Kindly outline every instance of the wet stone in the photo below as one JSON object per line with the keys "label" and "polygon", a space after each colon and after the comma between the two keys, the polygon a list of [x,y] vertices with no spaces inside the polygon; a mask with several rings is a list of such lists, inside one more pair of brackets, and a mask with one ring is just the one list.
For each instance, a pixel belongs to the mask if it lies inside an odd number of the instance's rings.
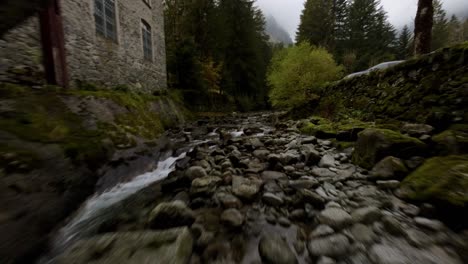
{"label": "wet stone", "polygon": [[279,206],[283,204],[284,202],[282,198],[272,193],[268,193],[268,192],[263,194],[262,199],[265,204],[272,206]]}
{"label": "wet stone", "polygon": [[297,264],[298,262],[296,257],[292,250],[286,242],[282,237],[276,234],[267,234],[269,235],[264,235],[261,239],[259,243],[259,253],[264,263],[275,264]]}
{"label": "wet stone", "polygon": [[349,240],[345,235],[341,234],[336,234],[330,236],[313,239],[310,240],[308,246],[309,253],[313,256],[319,256],[338,257],[347,254],[351,246]]}
{"label": "wet stone", "polygon": [[244,217],[241,212],[240,212],[236,209],[226,209],[221,215],[221,221],[229,226],[234,227],[239,227],[243,224],[244,220]]}
{"label": "wet stone", "polygon": [[331,226],[329,227],[340,229],[348,225],[352,222],[352,217],[345,211],[341,209],[337,208],[328,208],[324,210],[318,215],[318,219],[320,223],[327,225]]}

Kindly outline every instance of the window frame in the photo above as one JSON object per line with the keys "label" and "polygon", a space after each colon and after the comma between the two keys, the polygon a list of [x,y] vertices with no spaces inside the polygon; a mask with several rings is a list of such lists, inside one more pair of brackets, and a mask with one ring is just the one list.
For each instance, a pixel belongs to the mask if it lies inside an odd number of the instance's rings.
{"label": "window frame", "polygon": [[154,62],[154,54],[153,39],[152,28],[150,24],[146,21],[143,19],[141,19],[141,28],[142,40],[143,56],[146,61]]}
{"label": "window frame", "polygon": [[113,41],[117,43],[118,41],[118,36],[117,13],[117,9],[116,0],[94,0],[94,15],[96,31],[96,34],[105,38]]}

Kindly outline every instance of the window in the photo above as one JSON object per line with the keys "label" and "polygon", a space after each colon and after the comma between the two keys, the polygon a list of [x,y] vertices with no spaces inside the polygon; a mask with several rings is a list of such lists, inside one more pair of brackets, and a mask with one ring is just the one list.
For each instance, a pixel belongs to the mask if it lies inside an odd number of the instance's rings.
{"label": "window", "polygon": [[95,4],[95,14],[96,32],[101,35],[108,38],[117,41],[116,26],[116,19],[115,4],[115,0],[94,0]]}
{"label": "window", "polygon": [[143,44],[144,58],[152,61],[153,57],[152,40],[152,34],[150,25],[146,22],[146,21],[142,20],[142,36]]}

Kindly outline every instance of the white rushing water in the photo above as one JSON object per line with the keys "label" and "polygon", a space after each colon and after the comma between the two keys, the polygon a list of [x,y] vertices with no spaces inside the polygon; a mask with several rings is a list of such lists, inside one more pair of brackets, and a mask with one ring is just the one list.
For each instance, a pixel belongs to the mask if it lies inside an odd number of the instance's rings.
{"label": "white rushing water", "polygon": [[170,157],[162,161],[158,162],[157,169],[151,172],[146,173],[136,177],[129,181],[130,182],[121,183],[102,193],[89,198],[69,223],[60,230],[54,247],[60,248],[64,247],[80,233],[84,227],[90,227],[99,220],[99,213],[105,209],[127,198],[153,183],[161,180],[167,177],[175,168],[176,161],[185,157],[187,152],[185,152],[177,157]]}

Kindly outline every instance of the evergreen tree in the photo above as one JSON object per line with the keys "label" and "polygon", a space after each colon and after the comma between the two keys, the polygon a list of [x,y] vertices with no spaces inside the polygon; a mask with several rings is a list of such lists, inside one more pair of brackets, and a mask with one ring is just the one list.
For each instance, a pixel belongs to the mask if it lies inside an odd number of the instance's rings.
{"label": "evergreen tree", "polygon": [[170,87],[197,91],[208,94],[214,92],[231,95],[244,106],[249,104],[254,105],[265,106],[267,92],[266,73],[271,54],[271,49],[267,42],[268,38],[264,32],[265,24],[263,14],[253,4],[252,0],[165,0],[165,6],[167,57],[169,81]]}
{"label": "evergreen tree", "polygon": [[414,40],[414,55],[418,55],[423,54],[430,52],[432,35],[433,19],[434,8],[433,7],[433,0],[418,0],[418,7],[417,14],[415,19]]}
{"label": "evergreen tree", "polygon": [[441,0],[434,0],[434,19],[432,33],[432,42],[431,49],[436,50],[443,47],[447,45],[449,41],[449,27],[448,22],[447,15],[445,11],[442,6]]}
{"label": "evergreen tree", "polygon": [[463,30],[462,28],[463,33],[462,36],[463,34],[462,40],[464,41],[468,41],[468,17],[463,24]]}
{"label": "evergreen tree", "polygon": [[350,6],[349,15],[349,26],[350,34],[348,48],[355,53],[356,58],[356,65],[352,70],[360,70],[365,69],[383,60],[391,60],[395,51],[396,41],[395,31],[392,25],[387,21],[387,17],[385,11],[379,7],[380,2],[376,0],[354,0]]}
{"label": "evergreen tree", "polygon": [[347,50],[348,43],[350,34],[349,29],[349,8],[347,0],[334,0],[334,8],[333,12],[334,22],[334,49],[333,54],[335,58],[338,62],[343,62],[342,58]]}
{"label": "evergreen tree", "polygon": [[296,38],[296,43],[304,42],[308,42],[313,45],[324,47],[329,50],[333,50],[334,28],[334,16],[333,12],[334,4],[334,0],[306,0],[301,16],[300,24],[298,30]]}
{"label": "evergreen tree", "polygon": [[398,59],[403,60],[409,57],[410,44],[411,38],[411,34],[409,29],[407,25],[405,25],[400,33],[398,41]]}
{"label": "evergreen tree", "polygon": [[463,42],[463,30],[462,25],[459,20],[455,15],[452,15],[451,19],[448,25],[449,34],[448,43],[451,45],[458,43]]}

